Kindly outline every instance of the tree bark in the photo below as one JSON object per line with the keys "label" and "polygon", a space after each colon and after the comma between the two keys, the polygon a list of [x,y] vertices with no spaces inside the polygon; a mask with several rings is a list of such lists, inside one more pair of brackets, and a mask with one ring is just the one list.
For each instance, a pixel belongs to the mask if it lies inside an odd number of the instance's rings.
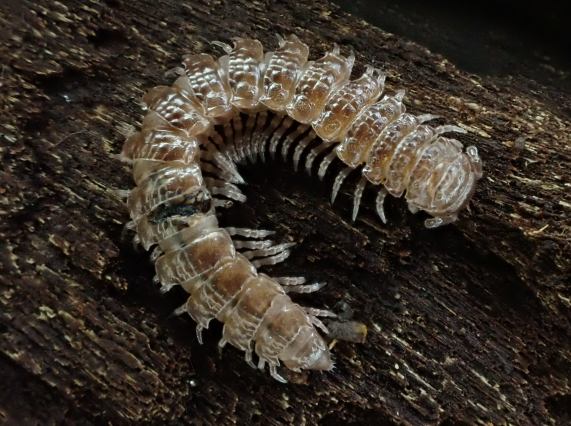
{"label": "tree bark", "polygon": [[[498,78],[466,74],[442,57],[344,13],[325,1],[204,1],[5,1],[1,7],[1,74],[0,269],[0,421],[10,424],[179,423],[218,424],[381,424],[471,423],[560,424],[569,421],[570,391],[570,175],[571,97],[520,77]],[[168,316],[186,297],[176,290],[163,297],[152,282],[153,268],[146,255],[120,236],[128,215],[112,189],[133,187],[129,169],[111,157],[123,146],[122,127],[141,122],[140,96],[152,86],[172,82],[164,73],[178,64],[182,54],[206,51],[219,53],[208,42],[243,35],[259,38],[269,51],[276,46],[275,33],[297,33],[317,57],[334,42],[355,48],[360,68],[369,62],[387,71],[387,90],[407,89],[407,110],[438,114],[471,130],[461,141],[478,146],[485,170],[470,209],[456,223],[436,230],[423,230],[423,216],[408,213],[402,200],[390,199],[387,208],[390,223],[385,226],[377,219],[369,200],[355,224],[350,222],[350,184],[334,207],[328,204],[329,183],[292,172],[289,164],[258,165],[245,168],[247,203],[222,214],[224,224],[277,230],[279,238],[299,242],[291,258],[268,273],[300,275],[330,284],[319,293],[295,299],[307,305],[338,310],[348,306],[370,330],[364,345],[338,341],[333,350],[337,368],[331,373],[286,374],[291,382],[284,386],[246,365],[239,350],[217,351],[220,323],[210,328],[201,347],[196,341],[192,319]]]}

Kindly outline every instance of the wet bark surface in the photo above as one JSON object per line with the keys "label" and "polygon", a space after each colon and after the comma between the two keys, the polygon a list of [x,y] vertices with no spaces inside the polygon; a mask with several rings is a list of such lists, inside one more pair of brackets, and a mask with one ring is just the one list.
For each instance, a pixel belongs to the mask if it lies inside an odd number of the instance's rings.
{"label": "wet bark surface", "polygon": [[[500,78],[466,74],[441,56],[370,25],[325,2],[173,1],[4,1],[0,10],[1,93],[0,244],[0,421],[9,424],[74,424],[156,422],[212,424],[409,424],[479,422],[529,424],[560,424],[570,421],[570,332],[570,123],[571,101],[568,94],[518,76]],[[165,75],[185,53],[218,52],[208,42],[243,35],[259,38],[269,50],[276,46],[275,34],[295,33],[311,46],[312,57],[318,57],[335,42],[356,50],[359,73],[368,62],[387,71],[388,91],[407,88],[406,104],[409,111],[436,113],[471,131],[460,139],[479,148],[485,171],[470,208],[456,223],[436,230],[424,230],[422,214],[411,215],[402,200],[387,200],[388,226],[376,218],[369,193],[357,222],[350,223],[352,185],[347,184],[334,207],[328,203],[331,179],[320,182],[279,163],[245,167],[247,202],[223,214],[222,223],[277,230],[279,239],[299,242],[290,259],[268,273],[297,275],[329,283],[320,293],[296,298],[303,304],[336,310],[351,309],[355,320],[366,323],[370,332],[365,344],[338,342],[334,347],[336,370],[326,373],[286,374],[291,383],[282,385],[245,365],[238,350],[216,351],[221,325],[212,325],[201,347],[196,341],[192,319],[169,316],[185,300],[182,290],[162,296],[152,281],[154,271],[147,255],[120,236],[128,215],[112,190],[132,187],[129,170],[112,157],[123,145],[122,128],[141,121],[140,97],[147,88],[173,80]]]}

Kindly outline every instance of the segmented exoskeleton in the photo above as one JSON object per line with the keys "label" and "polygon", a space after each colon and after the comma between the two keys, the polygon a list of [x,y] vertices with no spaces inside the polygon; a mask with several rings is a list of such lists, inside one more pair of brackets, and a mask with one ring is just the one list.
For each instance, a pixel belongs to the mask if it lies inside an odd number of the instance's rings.
{"label": "segmented exoskeleton", "polygon": [[198,340],[202,341],[201,333],[213,318],[225,323],[220,347],[228,343],[246,352],[246,362],[253,365],[252,352],[258,355],[261,369],[268,362],[272,377],[283,381],[276,368],[281,362],[294,371],[302,369],[328,370],[333,366],[327,346],[315,327],[327,331],[317,316],[332,314],[327,311],[303,308],[291,301],[285,289],[303,292],[316,291],[321,284],[304,285],[305,279],[293,277],[273,278],[257,272],[257,268],[283,261],[289,254],[290,243],[277,244],[265,239],[271,232],[237,228],[220,228],[215,213],[215,207],[227,207],[233,201],[244,202],[245,198],[236,184],[245,183],[235,167],[238,162],[266,160],[266,152],[273,156],[280,150],[284,159],[291,154],[296,170],[303,156],[306,169],[311,172],[315,160],[322,155],[317,174],[322,179],[336,157],[347,166],[334,178],[332,197],[333,202],[346,177],[355,169],[363,173],[354,193],[353,220],[357,215],[361,198],[367,182],[380,187],[375,207],[384,222],[383,200],[387,192],[398,197],[404,193],[411,211],[424,210],[434,217],[426,221],[426,227],[435,227],[456,220],[458,212],[466,206],[481,175],[481,164],[475,146],[463,152],[461,142],[442,136],[446,132],[465,132],[458,126],[432,127],[424,123],[436,117],[428,114],[416,116],[405,112],[402,91],[382,97],[385,75],[371,66],[356,80],[349,80],[355,56],[344,57],[337,46],[318,60],[308,62],[309,48],[293,35],[280,40],[276,51],[265,54],[258,40],[235,38],[233,46],[215,41],[227,53],[218,60],[207,54],[190,55],[184,58],[184,73],[171,87],[161,86],[152,89],[142,98],[148,109],[140,131],[127,138],[120,158],[132,163],[136,188],[129,192],[127,203],[132,221],[128,226],[137,231],[137,238],[146,249],[156,246],[152,255],[163,291],[180,284],[191,296],[176,312],[189,313],[196,322]]}
{"label": "segmented exoskeleton", "polygon": [[[310,173],[317,157],[322,156],[317,173],[321,180],[336,157],[348,166],[341,170],[334,180],[331,200],[334,201],[343,182],[353,170],[361,170],[362,176],[354,191],[353,221],[357,216],[363,191],[368,183],[379,188],[376,203],[377,213],[386,222],[383,205],[387,192],[398,198],[404,194],[411,212],[422,210],[433,216],[425,221],[427,227],[432,228],[455,221],[459,213],[468,203],[474,191],[476,181],[482,176],[482,168],[477,149],[471,145],[464,153],[460,141],[442,136],[449,132],[465,133],[464,129],[454,125],[430,126],[424,123],[438,117],[429,113],[417,116],[407,113],[402,102],[404,91],[382,97],[385,75],[369,65],[361,78],[348,81],[355,56],[344,57],[337,46],[315,61],[307,62],[309,48],[295,36],[281,39],[277,50],[267,54],[253,75],[262,75],[259,103],[253,102],[244,117],[236,116],[222,127],[226,146],[223,150],[237,163],[258,158],[265,160],[267,150],[273,157],[280,148],[284,159],[293,151],[292,156],[295,170],[305,155],[305,167]],[[218,42],[231,57],[244,50],[240,47],[248,42],[238,38],[234,47]],[[251,66],[255,56],[241,58]],[[262,52],[256,51],[256,57],[260,58]]]}
{"label": "segmented exoskeleton", "polygon": [[[295,372],[304,369],[328,370],[333,366],[327,346],[315,327],[325,328],[316,316],[330,314],[326,311],[303,308],[293,303],[280,283],[291,285],[294,291],[310,291],[319,289],[321,285],[303,285],[303,280],[291,278],[273,279],[257,272],[256,267],[276,263],[288,257],[290,244],[273,244],[270,240],[259,240],[268,236],[272,232],[234,228],[220,229],[214,210],[214,202],[202,175],[199,142],[192,134],[197,125],[186,120],[186,127],[176,128],[165,122],[160,126],[143,129],[129,137],[122,152],[122,157],[133,164],[135,187],[129,194],[127,203],[132,221],[129,226],[137,230],[138,238],[146,249],[157,245],[152,255],[163,292],[178,284],[190,294],[188,301],[175,312],[179,314],[187,311],[197,323],[197,339],[202,342],[201,332],[213,318],[224,323],[223,337],[219,344],[222,348],[227,342],[246,352],[246,361],[253,366],[252,355],[254,350],[259,358],[258,367],[262,368],[268,363],[272,377],[285,381],[276,371],[280,361]],[[242,199],[231,191],[221,191],[225,196]],[[232,240],[232,236],[250,237],[256,240]],[[156,106],[159,110],[167,105],[160,102]],[[165,91],[167,103],[173,98]],[[236,248],[250,249],[240,254]],[[200,120],[202,115],[196,114],[196,121]]]}

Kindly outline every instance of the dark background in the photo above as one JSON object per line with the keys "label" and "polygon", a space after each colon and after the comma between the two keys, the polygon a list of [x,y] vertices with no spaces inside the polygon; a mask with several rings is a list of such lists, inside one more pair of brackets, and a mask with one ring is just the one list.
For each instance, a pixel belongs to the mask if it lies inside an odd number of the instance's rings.
{"label": "dark background", "polygon": [[494,75],[499,77],[519,75],[567,92],[571,92],[571,47],[569,2],[542,1],[529,3],[509,0],[485,1],[461,1],[453,2],[406,0],[395,1],[385,0],[333,0],[344,10],[396,35],[418,43],[444,56],[460,68],[476,74]]}

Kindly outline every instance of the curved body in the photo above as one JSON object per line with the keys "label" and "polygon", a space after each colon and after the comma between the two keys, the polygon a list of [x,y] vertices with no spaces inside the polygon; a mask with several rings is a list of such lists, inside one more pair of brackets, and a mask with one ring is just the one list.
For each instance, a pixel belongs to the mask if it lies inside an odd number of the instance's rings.
{"label": "curved body", "polygon": [[[279,262],[287,257],[290,244],[272,245],[270,241],[233,240],[233,235],[258,238],[270,234],[265,231],[233,229],[234,234],[219,227],[214,208],[229,204],[219,196],[242,202],[245,198],[233,183],[243,183],[233,163],[263,155],[267,145],[274,154],[278,143],[283,140],[282,153],[285,157],[293,145],[295,166],[306,148],[313,146],[305,162],[309,171],[316,157],[332,147],[321,163],[318,174],[322,177],[331,161],[337,158],[348,166],[335,180],[334,196],[348,173],[361,166],[363,176],[354,194],[359,201],[366,183],[382,186],[395,197],[405,193],[411,211],[424,210],[435,217],[425,223],[431,228],[455,220],[459,211],[465,207],[481,174],[481,165],[475,146],[464,152],[459,141],[441,136],[446,132],[462,130],[454,126],[432,127],[423,123],[435,117],[428,115],[416,116],[405,112],[401,92],[378,99],[383,91],[384,75],[371,67],[357,80],[348,80],[355,56],[342,57],[338,46],[314,62],[307,62],[310,49],[295,36],[280,40],[278,50],[264,55],[261,43],[257,40],[237,38],[232,46],[217,42],[227,53],[218,60],[204,53],[184,58],[185,74],[170,87],[160,86],[151,89],[143,99],[148,109],[141,130],[127,139],[120,157],[132,163],[136,187],[130,192],[127,203],[132,221],[129,226],[137,231],[137,238],[146,249],[156,246],[153,257],[156,262],[157,279],[165,290],[180,284],[191,296],[177,312],[187,312],[196,322],[198,339],[213,318],[225,323],[220,347],[228,343],[245,352],[246,361],[252,365],[252,354],[257,353],[259,368],[268,363],[272,377],[283,381],[275,369],[282,362],[295,372],[303,369],[330,370],[333,366],[328,348],[315,326],[324,328],[314,312],[293,303],[278,280],[257,272],[258,267]],[[223,125],[223,135],[214,130],[215,125]],[[238,113],[247,114],[245,122]]]}

